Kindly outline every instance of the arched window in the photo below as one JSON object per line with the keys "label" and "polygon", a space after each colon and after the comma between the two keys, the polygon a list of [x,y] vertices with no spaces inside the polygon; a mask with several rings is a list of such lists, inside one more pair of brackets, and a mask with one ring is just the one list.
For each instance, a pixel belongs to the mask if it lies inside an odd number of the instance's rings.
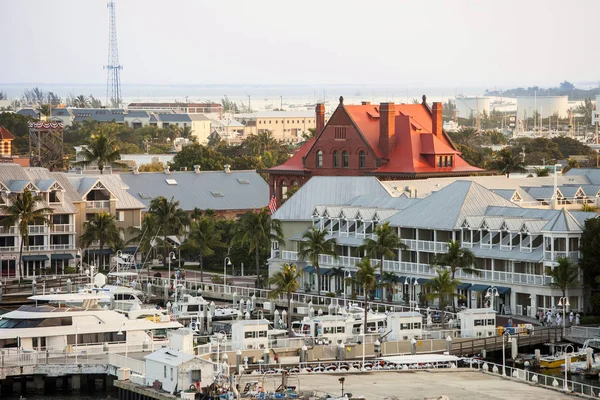
{"label": "arched window", "polygon": [[316,154],[316,161],[317,167],[322,167],[323,165],[323,152],[320,150],[318,150]]}
{"label": "arched window", "polygon": [[281,183],[281,200],[283,201],[287,199],[288,197],[288,188],[287,181],[283,180]]}
{"label": "arched window", "polygon": [[338,152],[336,149],[333,153],[333,168],[338,168],[339,166],[338,156]]}
{"label": "arched window", "polygon": [[344,168],[348,168],[349,162],[348,156],[348,152],[347,151],[343,151],[342,154],[342,167]]}
{"label": "arched window", "polygon": [[366,154],[365,152],[361,150],[359,153],[359,168],[365,168],[366,166]]}

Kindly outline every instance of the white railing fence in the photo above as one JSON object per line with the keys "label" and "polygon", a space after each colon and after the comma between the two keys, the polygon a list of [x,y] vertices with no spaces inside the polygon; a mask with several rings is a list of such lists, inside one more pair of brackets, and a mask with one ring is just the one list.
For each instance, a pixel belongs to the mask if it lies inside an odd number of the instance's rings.
{"label": "white railing fence", "polygon": [[114,353],[109,353],[108,358],[108,363],[119,368],[129,368],[133,372],[145,375],[146,370],[146,366],[145,361],[139,360]]}

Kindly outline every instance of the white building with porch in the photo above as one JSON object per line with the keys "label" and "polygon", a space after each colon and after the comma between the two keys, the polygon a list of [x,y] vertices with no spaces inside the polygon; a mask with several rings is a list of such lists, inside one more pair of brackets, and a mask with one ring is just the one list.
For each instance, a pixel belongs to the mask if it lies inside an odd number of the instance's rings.
{"label": "white building with porch", "polygon": [[[396,274],[392,297],[393,301],[426,306],[427,282],[437,275],[433,263],[436,254],[446,252],[449,240],[461,242],[462,247],[470,249],[475,256],[474,268],[479,271],[477,275],[458,270],[455,277],[462,283],[457,288],[464,297],[460,304],[470,308],[493,306],[496,312],[534,316],[536,311],[555,308],[562,292],[550,286],[551,279],[546,270],[555,266],[558,257],[566,257],[576,263],[579,257],[578,242],[586,219],[596,217],[596,213],[578,211],[582,204],[597,204],[600,185],[582,176],[576,178],[558,177],[557,189],[550,190],[550,197],[524,202],[532,188],[539,188],[551,183],[553,178],[508,179],[502,175],[497,177],[444,178],[405,182],[381,181],[374,177],[314,177],[275,212],[274,217],[281,220],[286,242],[272,251],[269,268],[271,274],[284,263],[295,263],[302,269],[301,286],[305,291],[316,292],[315,268],[309,261],[298,259],[298,253],[304,232],[313,227],[327,230],[330,238],[336,238],[336,257],[321,255],[318,260],[322,276],[321,291],[337,293],[341,297],[362,296],[361,290],[344,284],[344,277],[352,276],[363,255],[360,248],[366,238],[375,238],[374,230],[377,225],[389,222],[408,249],[397,249],[395,258],[384,261],[384,271]],[[579,286],[567,290],[572,310],[583,310],[583,288]],[[487,295],[489,290],[494,293],[493,303]],[[566,192],[581,197],[565,197]],[[372,260],[372,265],[378,265],[380,260]],[[561,191],[563,198],[553,195]]]}

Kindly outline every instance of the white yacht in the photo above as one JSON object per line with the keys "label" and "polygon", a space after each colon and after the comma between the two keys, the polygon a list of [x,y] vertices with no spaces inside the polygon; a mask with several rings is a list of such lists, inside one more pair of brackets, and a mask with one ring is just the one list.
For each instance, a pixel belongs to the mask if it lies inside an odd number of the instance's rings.
{"label": "white yacht", "polygon": [[118,342],[130,345],[143,345],[162,338],[166,338],[166,331],[183,327],[180,323],[173,321],[166,315],[153,318],[133,319],[121,313],[101,308],[93,295],[87,295],[82,307],[59,307],[47,305],[39,306],[23,306],[16,310],[2,315],[0,319],[0,348],[18,347],[25,350],[44,350],[65,351],[71,346],[85,345],[86,348],[103,347],[105,343]]}
{"label": "white yacht", "polygon": [[188,321],[197,320],[200,318],[204,318],[206,309],[206,316],[210,315],[212,320],[224,320],[237,318],[239,313],[237,309],[226,307],[217,307],[214,303],[210,303],[201,296],[194,296],[187,294],[182,296],[171,306],[171,310],[175,319],[181,321]]}
{"label": "white yacht", "polygon": [[[331,343],[344,343],[361,340],[363,320],[353,314],[349,313],[345,315],[330,315],[311,317],[306,317],[301,321],[296,321],[292,322],[292,329],[296,337],[312,337],[318,340],[325,340]],[[387,315],[380,313],[369,313],[367,320],[367,334],[384,334],[387,330]]]}

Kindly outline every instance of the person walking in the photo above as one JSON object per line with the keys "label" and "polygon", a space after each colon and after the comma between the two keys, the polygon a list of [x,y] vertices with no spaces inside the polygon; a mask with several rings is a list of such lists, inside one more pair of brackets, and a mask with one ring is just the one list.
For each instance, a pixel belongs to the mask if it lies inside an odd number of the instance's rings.
{"label": "person walking", "polygon": [[580,315],[578,312],[575,317],[575,325],[578,326],[580,325]]}
{"label": "person walking", "polygon": [[570,326],[571,325],[572,327],[574,320],[574,314],[572,310],[569,315]]}

